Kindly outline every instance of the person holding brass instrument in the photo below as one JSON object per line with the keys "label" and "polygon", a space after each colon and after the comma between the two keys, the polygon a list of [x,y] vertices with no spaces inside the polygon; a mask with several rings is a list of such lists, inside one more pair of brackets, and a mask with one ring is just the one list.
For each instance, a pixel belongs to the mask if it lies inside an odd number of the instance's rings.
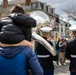
{"label": "person holding brass instrument", "polygon": [[29,75],[29,68],[31,71],[32,75],[43,75],[43,70],[39,62],[38,63],[38,59],[34,51],[30,48],[31,46],[30,47],[31,41],[30,43],[31,39],[31,29],[32,27],[36,27],[36,19],[35,21],[32,17],[25,15],[24,16],[24,11],[22,7],[18,4],[17,5],[16,4],[12,10],[12,12],[9,16],[1,18],[0,25],[0,75]]}
{"label": "person holding brass instrument", "polygon": [[[44,71],[44,75],[54,75],[54,71],[53,58],[54,57],[42,44],[36,41],[35,44],[35,51],[37,55],[39,61]],[[42,27],[40,28],[41,34],[40,32],[41,37],[42,37],[47,41],[49,42],[47,43],[51,43],[49,44],[53,47],[54,46],[52,42],[51,41],[48,41],[48,39],[50,35],[50,31],[53,29],[50,27],[44,26],[46,27]]]}

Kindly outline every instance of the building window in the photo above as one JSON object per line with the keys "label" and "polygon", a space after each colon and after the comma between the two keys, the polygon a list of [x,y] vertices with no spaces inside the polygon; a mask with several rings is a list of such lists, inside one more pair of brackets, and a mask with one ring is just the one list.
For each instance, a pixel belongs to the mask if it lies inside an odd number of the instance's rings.
{"label": "building window", "polygon": [[46,10],[48,13],[48,6],[46,6]]}
{"label": "building window", "polygon": [[61,32],[63,32],[63,27],[61,27]]}
{"label": "building window", "polygon": [[38,3],[36,1],[35,3],[31,3],[31,8],[33,9],[37,9],[38,7]]}
{"label": "building window", "polygon": [[67,25],[66,23],[65,27],[69,26]]}
{"label": "building window", "polygon": [[40,3],[41,9],[44,9],[44,4]]}
{"label": "building window", "polygon": [[69,23],[69,28],[71,26]]}
{"label": "building window", "polygon": [[51,14],[53,14],[53,7],[51,10]]}

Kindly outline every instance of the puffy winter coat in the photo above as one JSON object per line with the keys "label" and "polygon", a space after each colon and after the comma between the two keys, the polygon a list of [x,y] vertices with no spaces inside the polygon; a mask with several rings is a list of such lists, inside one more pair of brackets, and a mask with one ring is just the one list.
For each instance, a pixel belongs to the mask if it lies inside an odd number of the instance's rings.
{"label": "puffy winter coat", "polygon": [[19,42],[23,40],[24,39],[29,40],[27,41],[31,41],[31,27],[36,27],[36,22],[32,17],[28,16],[25,15],[20,13],[21,14],[14,13],[12,14],[11,14],[7,17],[2,18],[0,22],[0,31],[1,29],[0,36],[0,42],[8,44],[14,44]]}

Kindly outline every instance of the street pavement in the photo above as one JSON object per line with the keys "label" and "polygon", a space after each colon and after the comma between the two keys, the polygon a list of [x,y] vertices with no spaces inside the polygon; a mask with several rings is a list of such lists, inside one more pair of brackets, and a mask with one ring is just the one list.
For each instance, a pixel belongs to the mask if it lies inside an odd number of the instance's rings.
{"label": "street pavement", "polygon": [[55,71],[54,75],[70,75],[69,68],[69,61],[67,59],[66,64],[67,65],[63,65],[59,66],[55,65]]}

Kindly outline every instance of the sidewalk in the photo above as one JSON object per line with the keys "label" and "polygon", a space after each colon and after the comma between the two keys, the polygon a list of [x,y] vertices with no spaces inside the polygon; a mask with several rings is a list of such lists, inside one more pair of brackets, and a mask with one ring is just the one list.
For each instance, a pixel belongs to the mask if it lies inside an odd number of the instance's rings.
{"label": "sidewalk", "polygon": [[63,73],[55,74],[56,75],[70,75],[68,71],[67,73]]}
{"label": "sidewalk", "polygon": [[53,75],[70,75],[69,68],[69,61],[67,59],[65,67],[64,65],[58,66],[55,65],[55,74]]}

